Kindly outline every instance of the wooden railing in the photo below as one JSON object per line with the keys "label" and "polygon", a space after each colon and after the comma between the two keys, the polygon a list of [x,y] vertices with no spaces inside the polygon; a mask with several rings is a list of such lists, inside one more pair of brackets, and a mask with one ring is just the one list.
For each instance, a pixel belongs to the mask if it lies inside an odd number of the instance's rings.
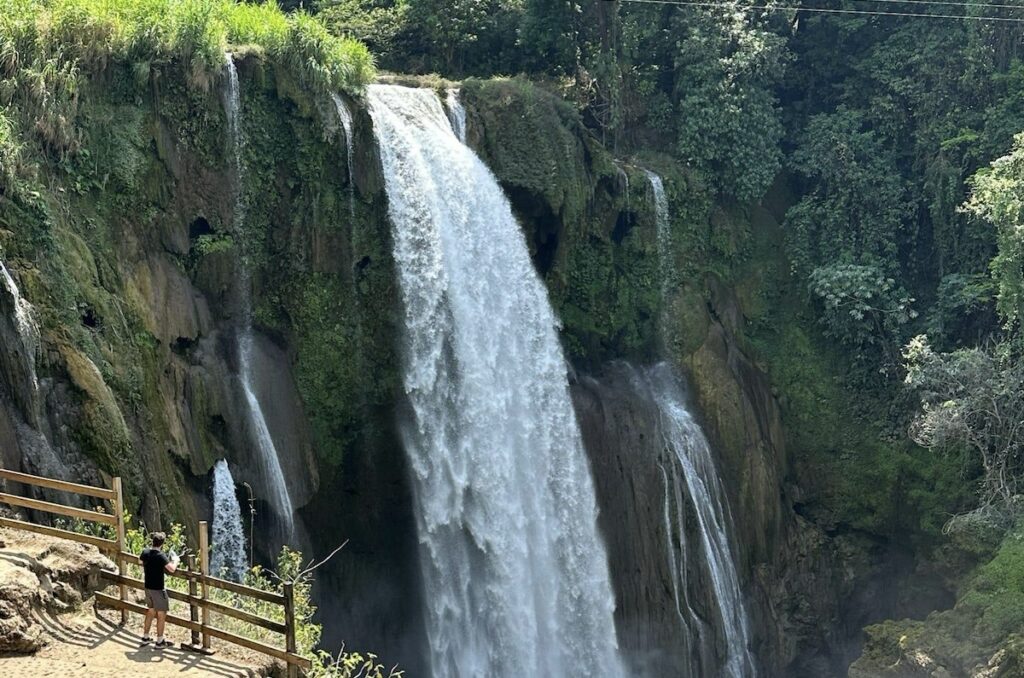
{"label": "wooden railing", "polygon": [[[311,668],[310,660],[297,654],[296,627],[293,584],[284,582],[283,593],[267,591],[211,576],[209,572],[209,553],[208,524],[204,521],[199,523],[199,565],[191,555],[186,566],[169,575],[188,581],[188,593],[167,589],[168,597],[189,604],[189,620],[168,614],[166,622],[191,631],[191,644],[184,647],[207,653],[211,652],[211,638],[215,638],[285,661],[290,676]],[[14,528],[92,545],[111,555],[117,567],[117,572],[103,571],[101,576],[118,587],[118,597],[98,592],[95,596],[97,604],[120,610],[122,624],[127,623],[129,611],[145,615],[146,608],[128,600],[127,588],[144,589],[144,581],[127,575],[126,565],[138,563],[139,555],[125,551],[125,530],[121,478],[114,477],[111,489],[62,481],[0,469],[0,479],[110,501],[111,513],[96,511],[0,492],[0,503],[69,517],[115,527],[115,540],[0,516],[0,527]],[[210,622],[211,611],[283,635],[286,647],[282,649],[212,626]],[[210,599],[211,588],[283,606],[284,623],[253,614]]]}

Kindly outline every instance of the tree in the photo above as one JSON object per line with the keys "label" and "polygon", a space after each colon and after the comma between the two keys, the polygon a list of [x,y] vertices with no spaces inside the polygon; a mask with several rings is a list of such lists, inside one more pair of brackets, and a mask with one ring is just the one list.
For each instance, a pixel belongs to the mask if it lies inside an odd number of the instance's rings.
{"label": "tree", "polygon": [[990,347],[966,349],[944,354],[933,352],[925,336],[917,336],[904,349],[907,372],[906,382],[920,397],[921,409],[911,428],[911,437],[922,446],[944,452],[961,453],[980,463],[983,473],[980,488],[980,512],[1005,521],[1017,512],[1018,496],[1024,488],[1024,358],[1007,343]]}
{"label": "tree", "polygon": [[1024,227],[1024,134],[1018,134],[1014,139],[1014,146],[1011,153],[993,162],[989,168],[980,171],[968,181],[973,193],[965,207],[970,212],[995,226],[998,251],[991,264],[992,274],[998,284],[999,290],[997,306],[1009,327],[1019,327],[1024,301],[1024,237],[1021,232]]}
{"label": "tree", "polygon": [[911,307],[913,300],[896,284],[895,280],[886,276],[878,267],[853,265],[836,265],[816,268],[810,276],[809,291],[823,306],[821,320],[827,335],[840,341],[855,349],[857,361],[874,360],[876,352],[880,351],[884,359],[883,370],[897,365],[901,327],[918,315]]}
{"label": "tree", "polygon": [[900,248],[911,235],[914,211],[891,149],[866,123],[862,113],[841,107],[836,113],[818,115],[811,118],[799,146],[790,159],[791,166],[806,179],[808,186],[804,198],[786,214],[787,241],[790,256],[798,270],[805,272],[820,263],[839,263],[875,266],[889,275],[896,275],[901,269]]}
{"label": "tree", "polygon": [[717,180],[723,193],[743,201],[761,198],[781,167],[782,152],[779,144],[783,131],[774,88],[784,74],[789,58],[785,38],[767,29],[765,19],[738,8],[694,8],[676,12],[671,34],[677,45],[674,57],[674,98],[676,109],[678,155]]}

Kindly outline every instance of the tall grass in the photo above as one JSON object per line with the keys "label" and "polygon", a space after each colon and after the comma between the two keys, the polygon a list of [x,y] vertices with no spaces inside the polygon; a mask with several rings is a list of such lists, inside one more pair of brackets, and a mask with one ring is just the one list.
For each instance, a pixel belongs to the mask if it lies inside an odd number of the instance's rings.
{"label": "tall grass", "polygon": [[356,92],[374,77],[373,59],[363,43],[330,35],[320,21],[302,12],[284,14],[273,1],[260,4],[237,4],[231,0],[0,0],[0,105],[14,105],[49,147],[62,151],[73,150],[77,142],[73,125],[82,78],[98,76],[115,64],[128,64],[135,73],[149,74],[154,69],[181,68],[190,86],[205,90],[221,75],[225,51],[246,45],[258,49],[304,89],[320,94],[332,91]]}

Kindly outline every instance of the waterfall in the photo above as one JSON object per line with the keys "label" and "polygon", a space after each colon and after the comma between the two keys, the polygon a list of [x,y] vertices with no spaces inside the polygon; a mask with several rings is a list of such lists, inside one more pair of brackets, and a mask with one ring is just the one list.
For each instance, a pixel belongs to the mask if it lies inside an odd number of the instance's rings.
{"label": "waterfall", "polygon": [[353,117],[349,108],[343,99],[338,94],[332,94],[332,98],[345,135],[347,158],[348,181],[350,216],[354,217],[355,211],[355,189],[353,177],[354,175],[354,141],[353,136],[354,130]]}
{"label": "waterfall", "polygon": [[394,254],[404,312],[405,342],[403,382],[411,412],[402,434],[411,465],[420,541],[430,665],[434,677],[623,676],[613,618],[615,605],[604,547],[596,526],[597,508],[593,485],[568,389],[567,368],[558,341],[555,317],[508,202],[490,171],[458,138],[436,94],[426,90],[372,84],[367,93],[380,151],[394,239]]}
{"label": "waterfall", "polygon": [[[294,529],[294,511],[281,464],[260,403],[256,394],[253,370],[253,355],[255,348],[255,338],[252,326],[251,277],[244,256],[240,255],[241,274],[239,284],[242,315],[241,328],[237,334],[239,363],[238,374],[247,416],[247,433],[257,452],[257,461],[269,500],[279,520],[282,541],[288,542]],[[242,154],[244,147],[244,139],[241,130],[241,112],[239,82],[232,55],[226,53],[227,80],[226,109],[236,174],[235,223],[236,245],[240,251],[245,213]]]}
{"label": "waterfall", "polygon": [[[756,674],[750,647],[751,641],[748,618],[731,547],[732,519],[724,487],[707,440],[686,405],[683,385],[666,362],[644,370],[633,370],[633,377],[637,390],[656,404],[662,451],[670,467],[671,483],[666,479],[665,529],[669,533],[668,546],[677,611],[682,615],[689,635],[688,642],[703,658],[716,657],[714,639],[703,628],[704,624],[687,602],[687,560],[698,556],[688,552],[684,531],[684,512],[692,510],[699,533],[700,551],[711,585],[717,618],[715,623],[725,641],[725,660],[719,675],[735,678],[750,678]],[[668,509],[670,487],[677,512],[674,523]],[[673,544],[678,540],[682,557],[676,558]]]}
{"label": "waterfall", "polygon": [[212,490],[213,500],[213,511],[212,532],[213,548],[211,556],[211,572],[217,576],[224,576],[235,581],[242,581],[248,566],[245,548],[245,540],[240,507],[238,502],[233,479],[226,460],[222,459],[214,465]]}
{"label": "waterfall", "polygon": [[458,140],[464,144],[466,143],[466,111],[461,101],[459,88],[449,88],[446,93],[446,100],[451,126]]}
{"label": "waterfall", "polygon": [[653,193],[656,221],[656,240],[659,259],[659,276],[661,284],[661,291],[663,303],[667,300],[671,286],[671,275],[670,262],[672,247],[668,203],[661,177],[653,172],[643,169],[648,179]]}
{"label": "waterfall", "polygon": [[[21,346],[26,381],[33,401],[37,400],[39,385],[35,365],[35,359],[39,351],[40,338],[38,325],[35,320],[34,309],[31,304],[22,296],[16,283],[4,263],[0,261],[0,281],[2,281],[3,291],[7,296],[6,303],[10,305],[16,330]],[[31,416],[33,425],[38,425],[38,419],[41,415],[37,406],[32,408]]]}
{"label": "waterfall", "polygon": [[[4,263],[0,260],[0,309],[4,316],[0,321],[0,367],[10,387],[9,394],[23,418],[13,417],[10,423],[14,428],[18,451],[24,471],[59,479],[74,480],[66,463],[58,456],[46,434],[49,429],[43,409],[44,394],[41,390],[36,368],[36,360],[40,350],[40,334],[35,309],[29,301],[23,297],[12,275]],[[43,498],[47,498],[48,491],[42,491]]]}
{"label": "waterfall", "polygon": [[225,56],[225,65],[227,73],[227,88],[225,94],[225,105],[229,137],[232,143],[232,158],[234,166],[235,193],[234,222],[236,229],[244,220],[244,206],[242,181],[243,173],[242,167],[244,138],[242,134],[240,124],[241,116],[239,80],[232,53],[228,52]]}
{"label": "waterfall", "polygon": [[629,211],[630,207],[630,198],[629,194],[630,188],[630,183],[629,176],[618,160],[615,163],[617,173],[624,183],[625,203],[626,210]]}

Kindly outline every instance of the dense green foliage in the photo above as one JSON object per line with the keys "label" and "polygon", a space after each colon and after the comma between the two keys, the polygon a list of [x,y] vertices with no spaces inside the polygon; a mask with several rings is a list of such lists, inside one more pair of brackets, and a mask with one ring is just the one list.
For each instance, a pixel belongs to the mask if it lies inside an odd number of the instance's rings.
{"label": "dense green foliage", "polygon": [[967,206],[971,212],[995,225],[997,235],[998,251],[991,264],[993,275],[998,282],[998,308],[1005,319],[1015,328],[1019,326],[1024,305],[1024,238],[1021,234],[1021,229],[1024,224],[1024,135],[1017,135],[1011,153],[993,162],[990,168],[979,171],[971,180],[973,192]]}

